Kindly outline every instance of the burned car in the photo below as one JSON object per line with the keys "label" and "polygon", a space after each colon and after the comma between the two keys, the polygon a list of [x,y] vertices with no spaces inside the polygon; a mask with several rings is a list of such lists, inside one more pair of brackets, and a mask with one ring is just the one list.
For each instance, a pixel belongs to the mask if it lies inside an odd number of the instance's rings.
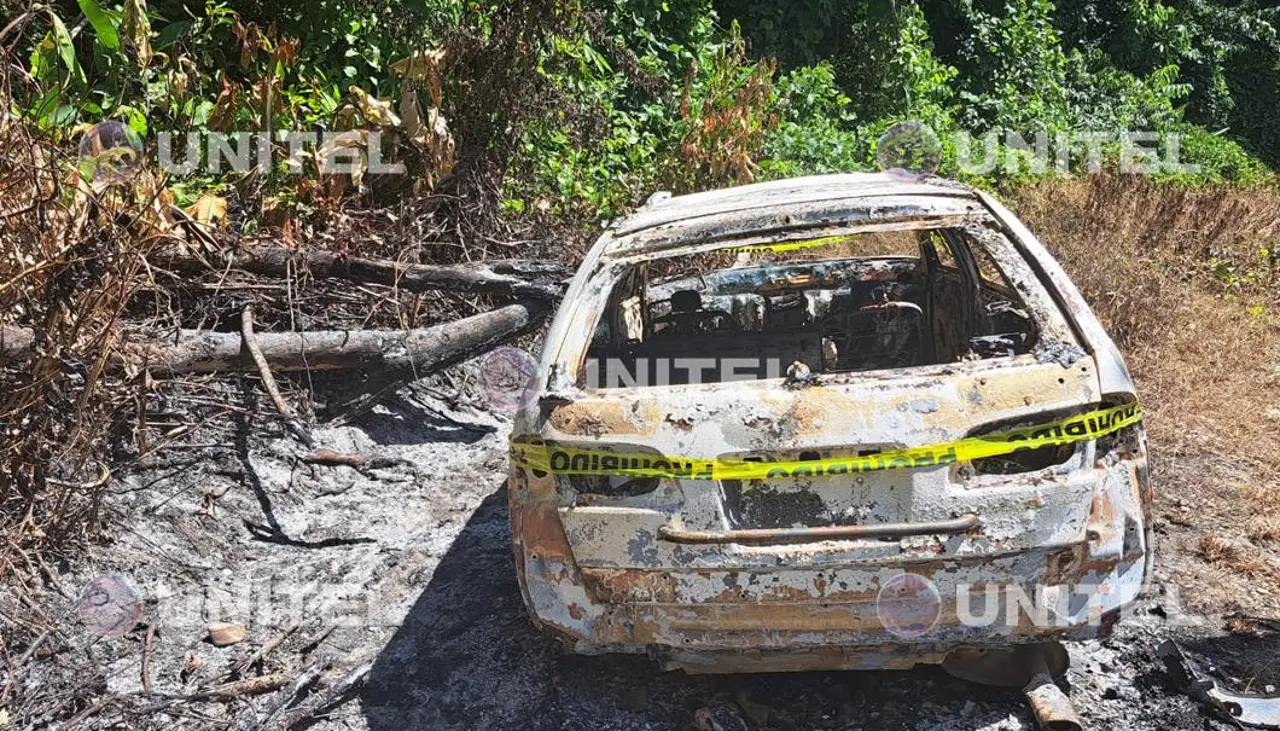
{"label": "burned car", "polygon": [[846,174],[779,181],[682,196],[656,195],[634,214],[611,224],[586,256],[549,331],[532,394],[516,417],[508,483],[515,557],[524,599],[536,623],[559,636],[577,653],[646,652],[689,672],[902,668],[981,648],[1106,635],[1143,586],[1152,560],[1146,445],[1133,383],[1114,344],[1055,260],[1023,225],[993,198],[955,182],[895,174]]}

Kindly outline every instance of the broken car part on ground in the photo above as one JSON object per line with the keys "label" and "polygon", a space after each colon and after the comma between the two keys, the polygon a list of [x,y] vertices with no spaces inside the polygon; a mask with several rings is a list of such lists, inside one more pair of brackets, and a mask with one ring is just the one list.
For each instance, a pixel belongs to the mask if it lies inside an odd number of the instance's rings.
{"label": "broken car part on ground", "polygon": [[1216,710],[1234,722],[1251,728],[1280,729],[1280,696],[1243,695],[1226,691],[1211,677],[1202,671],[1191,661],[1174,640],[1166,638],[1157,649],[1157,653],[1165,664],[1175,685],[1195,699]]}
{"label": "broken car part on ground", "polygon": [[[690,672],[900,668],[938,662],[960,650],[1105,636],[1142,586],[1151,562],[1146,442],[1140,422],[1106,433],[979,459],[935,459],[844,471],[820,468],[844,460],[865,465],[877,456],[1063,420],[1137,402],[1134,387],[1117,349],[1060,267],[1026,228],[990,197],[955,183],[883,174],[803,178],[678,197],[657,195],[637,213],[610,226],[586,257],[548,334],[537,383],[515,421],[509,485],[516,561],[526,604],[538,624],[562,637],[576,652],[647,652]],[[725,464],[763,463],[739,480],[686,471],[631,472],[605,457],[649,455],[652,464],[687,456]],[[532,446],[597,454],[565,471],[532,468],[517,456]],[[773,476],[765,465],[787,464]]]}

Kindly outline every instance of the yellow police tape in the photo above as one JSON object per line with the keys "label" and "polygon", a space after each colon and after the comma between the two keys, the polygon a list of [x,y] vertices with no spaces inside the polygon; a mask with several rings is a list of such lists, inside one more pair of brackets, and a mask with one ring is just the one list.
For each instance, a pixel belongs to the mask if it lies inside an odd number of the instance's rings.
{"label": "yellow police tape", "polygon": [[527,469],[566,475],[607,475],[705,480],[742,480],[846,474],[860,472],[927,467],[1011,454],[1018,451],[1073,443],[1098,438],[1140,422],[1143,414],[1136,402],[1072,416],[1053,422],[927,446],[883,452],[871,455],[826,458],[814,460],[777,462],[749,462],[724,459],[673,457],[654,454],[612,452],[547,444],[514,443],[511,450],[512,464]]}
{"label": "yellow police tape", "polygon": [[781,253],[822,247],[850,241],[855,237],[845,234],[814,239],[782,242],[781,243],[749,245],[725,248],[724,252],[733,254],[766,252]]}

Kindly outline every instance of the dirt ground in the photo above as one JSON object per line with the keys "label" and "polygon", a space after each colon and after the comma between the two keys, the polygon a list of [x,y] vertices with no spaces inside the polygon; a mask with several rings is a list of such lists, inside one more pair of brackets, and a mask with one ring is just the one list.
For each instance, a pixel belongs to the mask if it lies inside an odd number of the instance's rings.
{"label": "dirt ground", "polygon": [[[114,486],[107,517],[112,540],[57,571],[58,583],[39,599],[51,616],[62,616],[58,651],[39,664],[31,681],[93,689],[94,700],[75,728],[254,729],[276,694],[198,701],[173,699],[230,679],[284,672],[290,678],[317,662],[332,660],[327,680],[371,662],[366,684],[353,696],[323,708],[293,728],[401,731],[424,729],[492,729],[496,731],[692,729],[698,708],[730,704],[746,725],[723,729],[930,729],[963,731],[1034,728],[1024,701],[1016,691],[970,685],[929,667],[913,671],[704,676],[660,672],[646,657],[568,657],[529,623],[519,597],[511,553],[504,481],[508,421],[485,410],[470,365],[461,369],[460,386],[418,386],[350,425],[322,428],[314,434],[319,447],[380,457],[380,466],[365,470],[304,465],[295,458],[303,452],[272,419],[241,414],[188,435],[188,443]],[[1274,631],[1253,624],[1250,634],[1227,634],[1220,616],[1188,616],[1167,571],[1159,570],[1157,587],[1110,641],[1071,645],[1070,693],[1090,729],[1229,729],[1172,686],[1154,650],[1165,637],[1178,637],[1187,649],[1218,664],[1221,678],[1258,691],[1280,682],[1274,662],[1280,643]],[[141,622],[121,638],[100,638],[86,627],[75,599],[97,577],[118,577],[144,600]],[[217,648],[205,639],[213,620],[245,624],[245,642]],[[44,728],[53,709],[25,708],[10,719],[15,728]],[[275,649],[237,674],[230,671],[295,624],[297,628]],[[143,693],[144,664],[151,692]],[[147,625],[155,627],[149,651]]]}

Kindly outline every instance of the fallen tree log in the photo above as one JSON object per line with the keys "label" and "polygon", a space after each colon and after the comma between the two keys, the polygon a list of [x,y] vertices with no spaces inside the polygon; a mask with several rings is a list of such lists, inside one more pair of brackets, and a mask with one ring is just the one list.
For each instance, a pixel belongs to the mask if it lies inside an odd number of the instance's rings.
{"label": "fallen tree log", "polygon": [[161,260],[165,266],[185,274],[208,271],[211,265],[220,270],[229,267],[264,276],[279,277],[305,274],[317,279],[332,278],[397,287],[414,292],[443,290],[556,300],[563,294],[565,281],[573,274],[570,268],[557,262],[542,262],[526,260],[503,260],[446,265],[408,264],[350,256],[315,250],[291,250],[278,247],[253,247],[230,253],[225,261],[207,262],[191,255],[171,255]]}
{"label": "fallen tree log", "polygon": [[[274,371],[307,371],[366,368],[392,379],[413,380],[474,357],[508,340],[536,329],[550,309],[545,302],[521,302],[430,328],[401,331],[324,331],[256,334],[259,348]],[[113,371],[148,371],[154,376],[223,372],[257,372],[257,365],[243,346],[241,334],[201,331],[180,331],[174,341],[122,341],[108,365]],[[0,362],[24,358],[33,339],[31,331],[7,326],[0,331]]]}

